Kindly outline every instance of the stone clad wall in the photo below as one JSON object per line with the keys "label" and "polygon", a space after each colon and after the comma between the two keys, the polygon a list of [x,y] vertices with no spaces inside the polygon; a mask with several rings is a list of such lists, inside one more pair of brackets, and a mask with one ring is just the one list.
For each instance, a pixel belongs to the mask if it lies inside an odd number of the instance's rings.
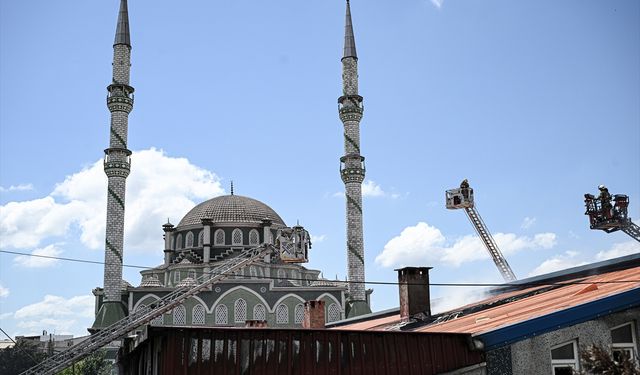
{"label": "stone clad wall", "polygon": [[[492,375],[514,374],[526,375],[551,374],[551,348],[577,339],[579,352],[594,344],[607,348],[611,347],[611,328],[630,322],[635,320],[636,338],[636,352],[638,352],[638,339],[640,335],[638,328],[638,320],[640,316],[640,308],[634,308],[626,311],[612,314],[607,316],[553,331],[514,343],[509,347],[503,347],[487,353],[487,374]],[[510,354],[511,372],[505,372],[503,367],[498,362],[498,358],[508,358]],[[507,349],[509,353],[504,353]]]}

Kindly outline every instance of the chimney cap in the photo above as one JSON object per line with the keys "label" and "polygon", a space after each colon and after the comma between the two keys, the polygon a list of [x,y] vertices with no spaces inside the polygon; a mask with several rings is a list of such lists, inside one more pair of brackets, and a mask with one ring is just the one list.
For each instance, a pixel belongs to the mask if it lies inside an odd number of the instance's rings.
{"label": "chimney cap", "polygon": [[404,267],[402,268],[394,269],[394,271],[403,271],[413,273],[417,271],[424,271],[426,272],[434,268],[432,267]]}

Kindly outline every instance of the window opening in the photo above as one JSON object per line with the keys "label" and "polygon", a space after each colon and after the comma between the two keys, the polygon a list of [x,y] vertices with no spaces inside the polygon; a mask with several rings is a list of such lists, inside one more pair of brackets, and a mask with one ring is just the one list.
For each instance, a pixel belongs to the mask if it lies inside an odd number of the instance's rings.
{"label": "window opening", "polygon": [[215,310],[215,324],[224,324],[224,325],[228,324],[228,310],[226,306],[224,305],[218,305]]}
{"label": "window opening", "polygon": [[279,304],[276,310],[276,323],[279,324],[288,324],[289,322],[289,314],[288,307],[283,304]]}
{"label": "window opening", "polygon": [[215,245],[225,245],[225,234],[223,230],[222,229],[218,229],[215,233]]}
{"label": "window opening", "polygon": [[620,359],[620,355],[625,352],[632,362],[638,357],[635,352],[636,344],[635,329],[633,322],[629,322],[611,329],[612,351],[613,359],[617,361]]}
{"label": "window opening", "polygon": [[328,308],[328,322],[332,322],[335,321],[340,320],[340,309],[336,303],[331,303]]}
{"label": "window opening", "polygon": [[249,234],[249,244],[252,245],[258,245],[259,243],[259,235],[257,230],[253,229],[252,229]]}
{"label": "window opening", "polygon": [[552,368],[552,375],[572,375],[575,371],[579,370],[578,364],[577,341],[572,341],[567,343],[561,344],[551,348]]}
{"label": "window opening", "polygon": [[184,306],[185,305],[180,305],[173,309],[173,324],[176,325],[185,325],[186,323],[186,310]]}
{"label": "window opening", "polygon": [[192,232],[188,232],[186,235],[186,248],[192,248],[193,246],[194,237]]}
{"label": "window opening", "polygon": [[300,324],[303,322],[304,318],[304,308],[303,304],[299,304],[295,306],[294,315],[294,321],[296,324]]}
{"label": "window opening", "polygon": [[261,304],[258,304],[254,306],[253,315],[253,319],[256,320],[266,320],[266,311],[265,306]]}
{"label": "window opening", "polygon": [[205,323],[205,308],[200,304],[196,304],[198,305],[195,305],[192,311],[192,324],[195,325],[204,325]]}
{"label": "window opening", "polygon": [[235,323],[245,323],[247,319],[247,304],[245,300],[241,298],[237,300],[236,301],[234,305],[234,317]]}
{"label": "window opening", "polygon": [[233,230],[232,235],[232,244],[235,245],[242,245],[243,239],[242,231],[241,230],[236,228],[236,229]]}

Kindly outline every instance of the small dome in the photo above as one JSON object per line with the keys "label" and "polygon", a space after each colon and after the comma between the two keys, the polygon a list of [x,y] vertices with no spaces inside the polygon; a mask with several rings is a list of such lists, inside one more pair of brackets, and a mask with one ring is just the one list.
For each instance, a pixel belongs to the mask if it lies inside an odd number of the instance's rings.
{"label": "small dome", "polygon": [[159,282],[157,276],[153,275],[152,276],[144,277],[140,285],[140,287],[160,287],[164,286]]}
{"label": "small dome", "polygon": [[184,287],[184,286],[188,287],[192,287],[197,285],[196,281],[192,277],[188,277],[184,279],[177,284],[177,287]]}
{"label": "small dome", "polygon": [[255,199],[237,195],[224,195],[208,200],[199,204],[189,211],[179,223],[178,227],[193,225],[201,225],[201,219],[209,219],[216,223],[228,222],[237,223],[253,223],[260,224],[264,218],[271,220],[274,225],[285,225],[281,217],[271,208],[267,205]]}

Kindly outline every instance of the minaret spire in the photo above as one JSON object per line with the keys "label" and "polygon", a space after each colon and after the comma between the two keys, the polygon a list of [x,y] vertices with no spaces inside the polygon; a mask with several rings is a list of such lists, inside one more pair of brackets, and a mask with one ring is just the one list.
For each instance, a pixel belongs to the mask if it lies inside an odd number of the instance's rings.
{"label": "minaret spire", "polygon": [[352,57],[357,59],[355,40],[353,29],[351,14],[350,4],[349,0],[346,0],[345,33],[344,49],[343,58]]}
{"label": "minaret spire", "polygon": [[128,116],[133,107],[133,96],[134,88],[129,86],[130,74],[130,54],[131,50],[127,4],[127,0],[121,0],[114,44],[112,83],[108,86],[107,105],[111,115],[109,148],[105,149],[104,170],[108,178],[106,231],[105,242],[104,296],[91,331],[97,331],[110,325],[126,316],[127,308],[122,301],[122,275],[125,201],[126,179],[130,172],[130,159],[131,151],[127,148],[128,128]]}
{"label": "minaret spire", "polygon": [[340,171],[345,187],[347,226],[347,252],[348,262],[349,296],[347,308],[347,317],[352,317],[372,312],[366,300],[364,261],[363,225],[362,218],[362,185],[365,175],[364,157],[360,155],[360,121],[363,115],[363,99],[358,93],[358,61],[352,24],[350,4],[347,0],[346,7],[345,32],[344,54],[342,60],[343,95],[338,99],[339,107],[339,115],[344,127],[344,146],[345,154],[340,158],[341,166]]}
{"label": "minaret spire", "polygon": [[128,13],[127,0],[121,0],[119,14],[117,24],[116,32],[114,41],[114,45],[123,44],[131,47],[130,41],[129,20]]}

